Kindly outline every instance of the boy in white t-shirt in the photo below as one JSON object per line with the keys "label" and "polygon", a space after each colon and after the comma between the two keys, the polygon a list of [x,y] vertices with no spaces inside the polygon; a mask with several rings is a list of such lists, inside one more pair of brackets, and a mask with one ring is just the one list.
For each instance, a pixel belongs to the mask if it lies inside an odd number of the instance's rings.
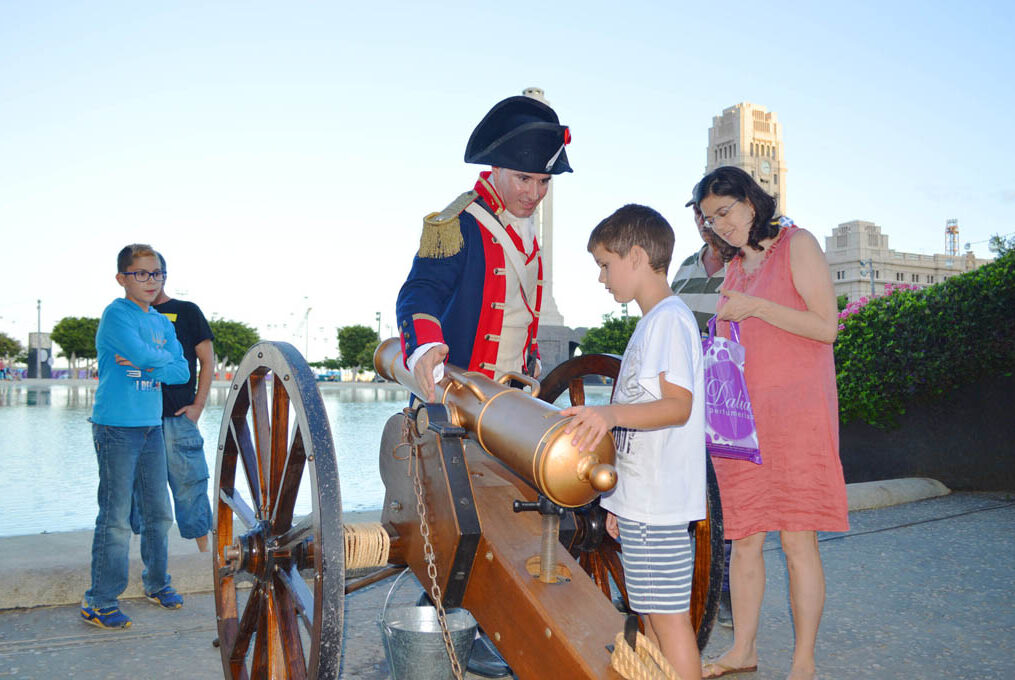
{"label": "boy in white t-shirt", "polygon": [[696,320],[686,305],[670,291],[667,274],[674,243],[673,229],[659,213],[649,207],[631,204],[621,208],[594,228],[587,245],[600,269],[599,279],[620,303],[636,300],[643,314],[625,350],[611,405],[567,408],[561,413],[576,416],[569,429],[581,451],[593,448],[611,429],[616,443],[618,479],[616,488],[601,498],[601,506],[608,511],[607,531],[623,545],[622,559],[631,609],[645,616],[646,630],[683,680],[700,679],[701,667],[689,606],[693,564],[687,523],[706,517],[705,450],[702,350]]}

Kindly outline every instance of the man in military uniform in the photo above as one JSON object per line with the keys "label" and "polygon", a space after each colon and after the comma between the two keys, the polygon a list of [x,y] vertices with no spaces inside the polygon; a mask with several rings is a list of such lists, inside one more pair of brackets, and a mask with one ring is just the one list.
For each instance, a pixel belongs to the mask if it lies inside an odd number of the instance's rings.
{"label": "man in military uniform", "polygon": [[418,252],[398,296],[396,311],[406,365],[430,401],[434,398],[434,381],[442,378],[444,361],[496,378],[510,370],[538,376],[540,367],[536,340],[542,293],[542,260],[533,215],[546,193],[552,175],[571,171],[565,151],[571,135],[548,105],[528,96],[513,96],[496,104],[473,131],[465,152],[465,162],[491,166],[491,170],[481,172],[473,190],[462,194],[441,212],[426,216]]}

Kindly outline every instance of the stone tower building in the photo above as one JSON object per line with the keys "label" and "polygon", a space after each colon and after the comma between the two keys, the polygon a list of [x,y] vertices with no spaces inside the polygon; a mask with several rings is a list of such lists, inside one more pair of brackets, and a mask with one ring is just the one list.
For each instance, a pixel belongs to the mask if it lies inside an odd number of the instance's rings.
{"label": "stone tower building", "polygon": [[745,102],[723,109],[722,115],[714,117],[709,133],[706,173],[722,166],[736,166],[750,173],[765,191],[776,198],[777,214],[786,214],[786,170],[782,142],[782,131],[775,113],[768,112],[764,107]]}

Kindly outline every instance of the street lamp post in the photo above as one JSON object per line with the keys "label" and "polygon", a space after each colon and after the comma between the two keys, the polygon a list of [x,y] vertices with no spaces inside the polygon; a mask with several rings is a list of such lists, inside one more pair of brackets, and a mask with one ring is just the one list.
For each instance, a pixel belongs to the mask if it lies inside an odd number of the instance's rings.
{"label": "street lamp post", "polygon": [[[865,260],[860,260],[859,263],[861,267],[860,274],[862,276],[869,276],[871,291],[871,298],[875,297],[875,275],[874,264],[872,258]],[[866,266],[866,270],[862,268]]]}
{"label": "street lamp post", "polygon": [[[305,343],[305,353],[304,355],[306,359],[309,359],[309,315],[313,307],[308,306],[305,313],[304,323]],[[307,299],[305,296],[305,302]]]}
{"label": "street lamp post", "polygon": [[35,376],[37,379],[42,377],[41,374],[41,347],[42,343],[41,338],[41,299],[37,299],[37,336],[36,340],[37,344],[36,351],[36,372]]}
{"label": "street lamp post", "polygon": [[381,338],[381,312],[377,311],[375,316],[377,323],[377,332],[378,340],[382,339]]}

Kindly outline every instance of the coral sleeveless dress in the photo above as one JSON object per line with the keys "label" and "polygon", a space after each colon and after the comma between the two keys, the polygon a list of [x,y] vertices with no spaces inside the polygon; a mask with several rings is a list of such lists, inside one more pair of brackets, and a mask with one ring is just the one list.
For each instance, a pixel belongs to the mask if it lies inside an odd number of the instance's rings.
{"label": "coral sleeveless dress", "polygon": [[[756,423],[762,464],[719,458],[712,458],[720,489],[726,539],[739,539],[764,530],[804,530],[845,531],[849,529],[846,490],[839,454],[838,406],[832,345],[798,336],[753,317],[740,321],[740,341],[746,348],[745,377]],[[803,311],[807,307],[793,284],[790,266],[790,241],[799,228],[791,224],[782,228],[757,269],[747,275],[739,257],[728,264],[724,288],[736,290]],[[729,323],[720,322],[716,331],[729,338]]]}

